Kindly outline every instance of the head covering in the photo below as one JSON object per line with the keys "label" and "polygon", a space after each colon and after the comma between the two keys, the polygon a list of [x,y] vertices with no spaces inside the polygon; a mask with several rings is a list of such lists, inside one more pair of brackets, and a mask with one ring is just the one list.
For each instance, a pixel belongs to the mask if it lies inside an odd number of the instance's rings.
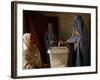
{"label": "head covering", "polygon": [[25,33],[23,36],[23,41],[24,39],[23,43],[24,42],[27,48],[25,50],[24,48],[23,55],[23,68],[26,69],[31,69],[37,67],[42,67],[42,60],[40,54],[40,52],[37,46],[33,41],[31,44],[31,37],[32,37],[31,33]]}
{"label": "head covering", "polygon": [[86,26],[81,16],[75,16],[74,26],[73,24],[74,30],[72,31],[76,30],[79,31],[80,34],[83,38],[83,35],[85,39],[87,35],[85,34],[87,34],[86,27]]}
{"label": "head covering", "polygon": [[[89,40],[88,35],[86,29],[85,23],[84,23],[82,18],[79,14],[78,16],[75,16],[74,21],[73,27],[73,31],[72,36],[67,40],[69,41],[77,44],[76,51],[76,55],[75,66],[84,66],[89,65],[90,61],[89,63],[89,58],[90,56],[88,50],[89,52],[89,48],[88,43],[89,45],[88,38]],[[79,33],[79,35],[75,34],[75,31],[78,31]]]}
{"label": "head covering", "polygon": [[27,47],[28,49],[30,46],[30,44],[31,40],[30,42],[31,37],[31,33],[25,33],[23,36],[23,40],[25,44]]}
{"label": "head covering", "polygon": [[56,32],[55,32],[53,23],[48,23],[48,27],[46,32],[45,33],[44,39],[45,41],[46,49],[47,49],[53,45],[54,45],[54,42],[56,45],[57,39]]}
{"label": "head covering", "polygon": [[[55,46],[57,43],[57,37],[53,23],[48,23],[48,26],[46,31],[44,35],[44,41],[46,52],[47,54],[47,51],[51,46]],[[49,64],[50,63],[49,54],[46,55],[46,60],[47,58],[46,63]]]}

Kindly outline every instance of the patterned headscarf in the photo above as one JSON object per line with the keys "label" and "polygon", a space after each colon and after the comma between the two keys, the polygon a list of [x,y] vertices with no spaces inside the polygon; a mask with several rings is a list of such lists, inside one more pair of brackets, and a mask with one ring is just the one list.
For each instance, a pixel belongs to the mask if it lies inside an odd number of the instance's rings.
{"label": "patterned headscarf", "polygon": [[37,46],[34,42],[31,42],[31,37],[32,37],[31,33],[25,33],[23,37],[23,41],[25,44],[27,48],[25,50],[24,48],[23,57],[24,62],[23,67],[25,69],[31,69],[36,67],[40,67],[38,68],[42,67],[42,60],[40,54],[40,52]]}

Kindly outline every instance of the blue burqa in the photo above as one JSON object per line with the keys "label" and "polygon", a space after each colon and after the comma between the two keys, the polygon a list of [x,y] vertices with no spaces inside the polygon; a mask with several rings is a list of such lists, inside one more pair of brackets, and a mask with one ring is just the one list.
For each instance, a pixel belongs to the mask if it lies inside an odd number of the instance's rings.
{"label": "blue burqa", "polygon": [[[81,16],[77,15],[79,16],[75,16],[73,27],[73,31],[72,35],[67,41],[71,42],[75,44],[77,44],[76,48],[74,49],[76,53],[75,58],[76,56],[74,66],[89,66],[90,64],[90,53],[89,42],[89,38],[88,34],[86,30],[86,27]],[[75,31],[78,31],[80,35],[75,34]]]}
{"label": "blue burqa", "polygon": [[57,42],[57,38],[56,33],[54,29],[54,25],[52,23],[48,23],[48,27],[46,32],[45,33],[44,37],[46,49],[48,50],[50,47],[55,46]]}
{"label": "blue burqa", "polygon": [[[52,23],[48,23],[48,27],[46,31],[44,37],[44,39],[46,51],[47,54],[48,49],[51,47],[56,45],[57,43],[57,38],[56,33],[54,29],[54,25]],[[47,63],[49,63],[50,62],[48,53],[47,56],[46,60],[47,58]]]}

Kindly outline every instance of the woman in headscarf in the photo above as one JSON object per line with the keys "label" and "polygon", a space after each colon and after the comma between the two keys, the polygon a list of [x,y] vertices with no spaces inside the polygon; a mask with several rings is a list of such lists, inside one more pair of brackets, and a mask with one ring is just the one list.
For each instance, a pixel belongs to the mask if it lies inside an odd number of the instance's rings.
{"label": "woman in headscarf", "polygon": [[[75,58],[74,62],[74,66],[90,66],[90,53],[89,49],[90,51],[89,44],[89,37],[85,27],[86,27],[83,21],[81,16],[77,15],[79,16],[75,16],[75,18],[73,27],[73,31],[72,36],[66,41],[69,43],[74,43],[74,52],[76,52],[72,54],[75,54],[75,57],[74,60]],[[70,58],[69,59],[70,61]]]}
{"label": "woman in headscarf", "polygon": [[23,45],[24,50],[23,55],[23,68],[26,69],[40,68],[42,67],[42,60],[40,54],[40,52],[37,46],[34,41],[33,36],[32,38],[32,34],[28,33],[25,33],[23,36],[23,43],[24,47]]}

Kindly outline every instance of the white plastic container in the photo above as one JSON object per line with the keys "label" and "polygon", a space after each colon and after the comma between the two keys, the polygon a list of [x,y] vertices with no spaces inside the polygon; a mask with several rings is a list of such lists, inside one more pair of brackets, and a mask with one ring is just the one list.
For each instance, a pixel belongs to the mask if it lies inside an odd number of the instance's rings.
{"label": "white plastic container", "polygon": [[68,55],[69,51],[67,47],[50,47],[48,51],[48,53],[50,57],[50,62],[51,68],[54,68],[61,67],[59,68],[63,67],[67,67],[68,65]]}

